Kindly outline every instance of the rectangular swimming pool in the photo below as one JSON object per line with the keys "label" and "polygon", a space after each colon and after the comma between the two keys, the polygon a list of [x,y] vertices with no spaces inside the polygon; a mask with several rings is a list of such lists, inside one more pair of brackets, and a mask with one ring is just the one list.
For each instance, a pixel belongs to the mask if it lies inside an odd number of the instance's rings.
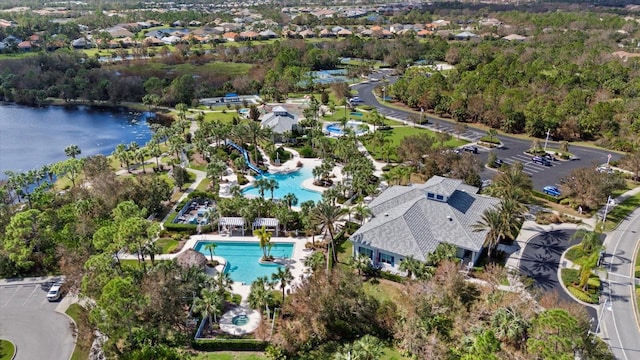
{"label": "rectangular swimming pool", "polygon": [[[210,253],[203,248],[208,244],[213,242],[217,245],[214,251],[214,255],[222,257],[226,259],[227,263],[225,270],[235,282],[241,283],[250,284],[259,277],[266,276],[271,280],[271,274],[275,273],[281,265],[271,263],[262,265],[259,261],[263,254],[262,250],[257,241],[213,241],[198,241],[194,249],[208,257],[209,259]],[[291,258],[294,245],[293,243],[272,243],[271,255],[277,258]]]}

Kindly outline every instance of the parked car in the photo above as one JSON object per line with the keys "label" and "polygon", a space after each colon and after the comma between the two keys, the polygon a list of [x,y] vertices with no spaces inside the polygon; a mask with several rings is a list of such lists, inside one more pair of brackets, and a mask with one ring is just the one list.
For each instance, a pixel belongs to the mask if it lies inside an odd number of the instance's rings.
{"label": "parked car", "polygon": [[604,173],[611,174],[615,171],[613,169],[607,166],[600,166],[595,169],[600,173]]}
{"label": "parked car", "polygon": [[350,99],[349,98],[349,103],[353,105],[354,104],[362,103],[363,101],[358,97],[354,97]]}
{"label": "parked car", "polygon": [[504,163],[504,161],[500,159],[495,159],[494,163],[496,167],[501,167]]}
{"label": "parked car", "polygon": [[47,300],[50,302],[56,301],[60,299],[62,293],[61,289],[62,285],[62,283],[55,283],[49,290],[46,296]]}
{"label": "parked car", "polygon": [[475,154],[479,153],[478,152],[478,148],[475,146],[464,146],[463,149],[464,151],[471,152]]}
{"label": "parked car", "polygon": [[537,163],[546,166],[551,166],[551,162],[545,158],[540,156],[536,156],[532,157],[532,163]]}
{"label": "parked car", "polygon": [[548,153],[547,153],[541,157],[544,159],[546,159],[550,161],[557,161],[557,158],[556,158],[552,155]]}
{"label": "parked car", "polygon": [[555,186],[546,186],[543,188],[543,192],[548,195],[550,195],[555,197],[559,197],[561,195],[561,191]]}

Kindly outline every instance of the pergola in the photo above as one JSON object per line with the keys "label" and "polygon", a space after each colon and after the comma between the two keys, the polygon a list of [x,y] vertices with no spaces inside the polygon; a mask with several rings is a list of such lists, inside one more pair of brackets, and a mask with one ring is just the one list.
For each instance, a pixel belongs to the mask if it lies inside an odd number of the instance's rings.
{"label": "pergola", "polygon": [[256,218],[253,223],[252,226],[252,230],[263,227],[263,226],[267,228],[274,228],[276,237],[278,236],[279,232],[279,220],[276,218]]}
{"label": "pergola", "polygon": [[240,227],[242,231],[242,234],[244,237],[245,233],[245,222],[244,218],[240,217],[223,217],[219,218],[218,227],[219,234],[222,227],[227,227],[236,228]]}

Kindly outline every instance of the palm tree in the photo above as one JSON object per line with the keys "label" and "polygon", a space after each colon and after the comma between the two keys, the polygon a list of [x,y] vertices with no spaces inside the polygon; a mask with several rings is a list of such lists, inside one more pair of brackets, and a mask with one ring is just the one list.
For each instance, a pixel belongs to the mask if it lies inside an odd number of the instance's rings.
{"label": "palm tree", "polygon": [[279,183],[274,179],[268,179],[267,182],[267,189],[270,191],[271,195],[271,200],[273,200],[274,196],[274,191],[279,188]]}
{"label": "palm tree", "polygon": [[499,208],[500,215],[505,225],[505,236],[509,239],[514,240],[518,233],[521,225],[524,220],[523,214],[528,210],[524,204],[518,202],[514,199],[508,197],[501,200]]}
{"label": "palm tree", "polygon": [[304,266],[309,268],[313,271],[318,271],[316,270],[323,266],[325,259],[324,255],[320,252],[316,251],[314,251],[311,255],[304,259],[304,263],[303,261]]}
{"label": "palm tree", "polygon": [[519,349],[524,343],[530,324],[522,315],[510,307],[502,307],[497,309],[491,319],[491,327],[493,328],[496,338],[502,341],[513,344]]}
{"label": "palm tree", "polygon": [[159,161],[162,154],[162,152],[159,143],[155,140],[152,139],[147,145],[147,147],[149,150],[149,155],[155,158],[156,160],[156,165],[159,170],[160,168]]}
{"label": "palm tree", "polygon": [[64,149],[66,157],[67,156],[75,159],[77,155],[79,155],[81,154],[81,150],[78,145],[74,144],[71,144]]}
{"label": "palm tree", "polygon": [[420,267],[425,265],[418,260],[412,255],[410,255],[402,260],[399,266],[399,270],[407,273],[407,277],[410,279],[420,271]]}
{"label": "palm tree", "polygon": [[145,252],[149,255],[152,266],[155,266],[155,256],[163,253],[163,250],[156,241],[151,241],[146,244],[145,248]]}
{"label": "palm tree", "polygon": [[[201,290],[200,297],[195,299],[194,304],[194,310],[199,313],[203,314],[208,317],[209,324],[211,324],[212,330],[214,322],[217,322],[217,315],[223,302],[223,299],[215,289],[210,288],[206,288]],[[211,318],[213,314],[213,323]]]}
{"label": "palm tree", "polygon": [[507,198],[513,199],[519,203],[527,203],[529,198],[532,187],[532,180],[527,174],[523,172],[523,163],[517,162],[510,166],[508,170],[499,174],[493,183],[488,189],[488,194],[502,199]]}
{"label": "palm tree", "polygon": [[269,314],[269,304],[273,302],[273,295],[271,290],[272,286],[267,277],[263,276],[264,277],[259,277],[251,284],[251,288],[250,293],[247,300],[252,309],[260,309],[264,307],[265,311]]}
{"label": "palm tree", "polygon": [[360,203],[353,208],[354,213],[356,216],[360,221],[360,225],[362,226],[364,222],[365,219],[373,215],[370,209],[365,205],[361,203]]}
{"label": "palm tree", "polygon": [[213,255],[214,255],[217,244],[213,242],[210,242],[205,245],[203,249],[206,251],[208,251],[210,254],[210,261],[213,262]]}
{"label": "palm tree", "polygon": [[252,122],[254,121],[246,123],[243,127],[243,130],[248,137],[250,138],[252,143],[254,147],[254,161],[257,166],[258,160],[258,142],[269,140],[268,139],[267,131],[263,128],[261,126],[259,122]]}
{"label": "palm tree", "polygon": [[578,265],[580,265],[579,275],[580,281],[578,285],[581,288],[585,291],[587,290],[588,281],[592,274],[592,270],[596,267],[600,256],[599,251],[595,251],[586,257],[584,257],[577,261]]}
{"label": "palm tree", "polygon": [[338,263],[337,254],[335,248],[335,240],[334,236],[338,228],[337,222],[344,213],[344,209],[336,206],[326,201],[321,201],[311,211],[311,216],[314,222],[320,226],[320,230],[328,232],[330,236],[330,240],[327,258],[327,272],[330,268],[329,255],[334,263]]}
{"label": "palm tree", "polygon": [[487,248],[488,252],[488,257],[491,259],[492,251],[499,243],[502,236],[504,236],[505,230],[505,226],[503,218],[500,214],[499,208],[490,208],[485,210],[481,218],[477,223],[472,225],[473,231],[478,232],[488,231],[484,244]]}
{"label": "palm tree", "polygon": [[275,282],[279,282],[282,292],[283,300],[285,297],[285,290],[286,286],[290,285],[294,279],[289,268],[285,267],[279,267],[277,271],[277,272],[272,274],[272,280]]}
{"label": "palm tree", "polygon": [[264,177],[260,177],[254,181],[254,185],[258,190],[262,199],[264,199],[264,195],[266,190],[268,189],[269,183],[269,179],[268,179]]}
{"label": "palm tree", "polygon": [[138,149],[133,153],[133,158],[141,163],[143,168],[143,173],[146,173],[145,163],[145,159],[148,153],[147,148],[143,147]]}
{"label": "palm tree", "polygon": [[590,254],[602,246],[601,232],[597,231],[592,231],[585,229],[580,229],[575,232],[571,239],[572,240],[582,237],[581,245],[582,249],[585,254]]}
{"label": "palm tree", "polygon": [[253,235],[258,237],[260,244],[260,246],[263,252],[263,256],[262,260],[267,261],[270,257],[270,253],[269,255],[268,250],[270,247],[270,241],[272,236],[271,232],[267,231],[265,226],[261,226],[263,227],[260,229],[256,229],[252,232],[255,234]]}
{"label": "palm tree", "polygon": [[351,263],[350,265],[358,271],[358,276],[362,275],[362,272],[368,269],[371,265],[371,259],[366,255],[362,254],[358,254],[355,256],[351,257]]}
{"label": "palm tree", "polygon": [[126,166],[127,171],[130,172],[129,165],[130,159],[130,155],[127,149],[126,145],[121,143],[117,145],[113,154],[120,162],[121,167],[124,163]]}
{"label": "palm tree", "polygon": [[298,199],[295,194],[291,193],[287,193],[287,194],[283,196],[283,199],[287,204],[290,210],[291,210],[292,206],[296,206],[298,203]]}
{"label": "palm tree", "polygon": [[381,148],[380,153],[382,157],[385,161],[387,165],[390,163],[390,156],[393,154],[394,150],[394,149],[390,144],[386,143]]}
{"label": "palm tree", "polygon": [[215,160],[208,164],[206,168],[207,176],[211,181],[211,186],[215,189],[219,181],[221,181],[225,171],[227,167],[225,163],[219,160]]}
{"label": "palm tree", "polygon": [[185,120],[186,118],[186,113],[188,109],[188,107],[187,105],[183,103],[178,103],[175,108],[179,112],[178,116],[180,120]]}
{"label": "palm tree", "polygon": [[229,273],[225,272],[218,272],[213,279],[213,283],[217,291],[223,298],[226,291],[232,291],[233,280],[231,278]]}

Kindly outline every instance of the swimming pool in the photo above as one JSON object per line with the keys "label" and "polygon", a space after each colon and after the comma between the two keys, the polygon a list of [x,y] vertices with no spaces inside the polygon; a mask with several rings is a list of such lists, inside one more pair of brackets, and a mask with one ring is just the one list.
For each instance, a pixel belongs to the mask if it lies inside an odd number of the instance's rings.
{"label": "swimming pool", "polygon": [[[341,124],[337,123],[331,123],[326,126],[326,130],[330,135],[341,136],[344,134]],[[362,135],[368,131],[361,128],[364,123],[359,121],[348,121],[346,125],[349,128],[353,129],[357,135]]]}
{"label": "swimming pool", "polygon": [[[313,177],[311,167],[303,167],[296,171],[289,173],[265,174],[256,178],[264,177],[274,179],[278,182],[279,188],[274,191],[274,198],[281,199],[289,193],[293,193],[298,199],[298,206],[303,202],[311,200],[315,202],[321,201],[322,197],[321,193],[309,190],[302,187],[302,182],[305,180]],[[259,197],[260,195],[259,189],[253,186],[251,186],[243,190],[243,193],[249,195]],[[264,193],[265,198],[271,198],[271,192],[267,190]]]}
{"label": "swimming pool", "polygon": [[[276,273],[280,265],[272,263],[264,264],[258,263],[263,254],[258,242],[254,241],[198,241],[193,249],[202,253],[209,258],[209,252],[203,249],[206,245],[213,242],[217,245],[214,251],[214,255],[222,257],[226,259],[227,263],[225,270],[234,282],[250,284],[259,277],[266,276],[271,280],[271,274]],[[270,254],[277,258],[290,258],[292,254],[294,245],[293,243],[272,243]]]}

